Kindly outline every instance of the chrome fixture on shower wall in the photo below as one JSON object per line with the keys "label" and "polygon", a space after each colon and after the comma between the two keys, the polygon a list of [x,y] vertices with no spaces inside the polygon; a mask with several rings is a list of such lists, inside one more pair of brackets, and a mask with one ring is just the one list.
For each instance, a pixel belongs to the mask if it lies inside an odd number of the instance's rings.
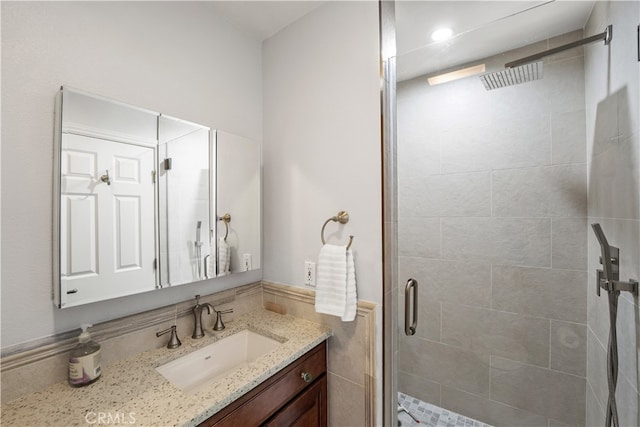
{"label": "chrome fixture on shower wall", "polygon": [[505,64],[505,70],[488,73],[479,76],[484,85],[486,90],[491,90],[541,79],[543,75],[543,68],[541,59],[551,55],[598,41],[604,41],[604,45],[609,45],[612,38],[612,25],[608,25],[604,32],[573,42],[513,61],[509,62]]}
{"label": "chrome fixture on shower wall", "polygon": [[627,282],[619,281],[619,248],[609,245],[605,235],[599,223],[593,223],[592,227],[600,245],[602,254],[600,262],[603,266],[603,270],[597,270],[597,293],[600,297],[600,288],[604,289],[610,292],[615,292],[626,291],[631,292],[634,296],[638,296],[638,281],[631,279]]}
{"label": "chrome fixture on shower wall", "polygon": [[554,48],[504,64],[506,68],[512,68],[544,58],[551,55],[598,41],[604,41],[604,46],[609,45],[612,39],[612,33],[613,29],[612,25],[608,25],[606,29],[601,33],[589,37]]}
{"label": "chrome fixture on shower wall", "polygon": [[543,61],[536,61],[538,62],[525,64],[520,66],[486,74],[479,76],[486,90],[491,90],[541,79],[543,76]]}
{"label": "chrome fixture on shower wall", "polygon": [[618,427],[619,425],[617,406],[615,396],[618,372],[617,333],[616,325],[617,321],[617,315],[618,297],[621,291],[627,291],[632,293],[636,298],[638,295],[638,281],[631,279],[627,282],[619,281],[619,248],[610,246],[599,223],[593,223],[592,227],[601,248],[601,253],[600,262],[603,266],[603,270],[597,270],[596,279],[596,287],[598,296],[600,296],[600,288],[607,290],[609,302],[610,331],[607,355],[607,372],[609,393],[607,406],[605,427]]}

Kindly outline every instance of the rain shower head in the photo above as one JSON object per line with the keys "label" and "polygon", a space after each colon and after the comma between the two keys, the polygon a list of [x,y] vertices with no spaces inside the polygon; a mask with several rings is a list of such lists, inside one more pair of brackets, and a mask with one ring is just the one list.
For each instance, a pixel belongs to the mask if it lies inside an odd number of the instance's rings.
{"label": "rain shower head", "polygon": [[491,90],[505,87],[528,82],[541,79],[543,76],[543,61],[537,61],[539,62],[530,63],[515,67],[495,72],[484,74],[479,77],[484,85],[486,90]]}
{"label": "rain shower head", "polygon": [[519,59],[505,64],[505,70],[481,75],[480,78],[487,90],[491,90],[541,79],[543,74],[543,63],[541,59],[554,54],[598,41],[604,41],[604,45],[610,45],[612,38],[613,25],[608,25],[604,32],[579,40]]}

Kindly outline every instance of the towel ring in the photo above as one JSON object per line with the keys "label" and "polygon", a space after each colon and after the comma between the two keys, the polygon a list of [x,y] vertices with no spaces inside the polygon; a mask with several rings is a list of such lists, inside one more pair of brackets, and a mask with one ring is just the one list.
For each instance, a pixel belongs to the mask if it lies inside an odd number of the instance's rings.
{"label": "towel ring", "polygon": [[228,225],[231,220],[231,217],[229,213],[227,213],[218,219],[223,222],[224,222],[226,231],[225,232],[224,241],[226,242],[228,234],[229,228],[229,226]]}
{"label": "towel ring", "polygon": [[[340,211],[337,215],[330,218],[325,221],[322,227],[321,232],[321,240],[323,244],[327,244],[324,237],[324,231],[326,226],[330,221],[337,222],[344,224],[348,223],[349,219],[349,214],[345,211]],[[349,249],[352,243],[354,236],[350,234],[350,239],[346,249]]]}

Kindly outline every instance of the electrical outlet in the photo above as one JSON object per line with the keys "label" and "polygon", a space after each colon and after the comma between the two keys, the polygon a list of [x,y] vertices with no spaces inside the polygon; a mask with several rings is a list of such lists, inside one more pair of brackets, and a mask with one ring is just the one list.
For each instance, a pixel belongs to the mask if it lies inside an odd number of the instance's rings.
{"label": "electrical outlet", "polygon": [[252,266],[252,259],[251,254],[246,253],[248,254],[243,254],[243,271],[247,271],[251,270]]}
{"label": "electrical outlet", "polygon": [[305,265],[304,274],[305,274],[304,283],[307,286],[311,286],[315,287],[316,286],[316,282],[315,273],[316,263],[314,262],[309,261],[305,261]]}

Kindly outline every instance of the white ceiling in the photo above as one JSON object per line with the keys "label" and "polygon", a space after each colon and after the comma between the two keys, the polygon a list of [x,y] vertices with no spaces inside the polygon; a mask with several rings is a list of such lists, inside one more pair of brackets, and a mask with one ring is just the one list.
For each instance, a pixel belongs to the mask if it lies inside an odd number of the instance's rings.
{"label": "white ceiling", "polygon": [[213,1],[214,7],[218,9],[222,14],[241,27],[248,31],[260,40],[265,40],[278,32],[293,22],[325,3],[324,1],[247,1],[238,0],[234,1]]}
{"label": "white ceiling", "polygon": [[[553,1],[413,1],[401,0],[396,2],[397,56],[397,80],[404,80],[422,75],[430,74],[494,55],[575,30],[583,28],[594,5],[594,1],[557,0]],[[443,42],[433,42],[430,38],[431,34],[436,28],[447,26],[454,30],[454,38]]]}
{"label": "white ceiling", "polygon": [[[538,1],[516,0],[488,1],[484,0],[395,0],[396,15],[398,80],[403,80],[444,70],[526,45],[584,27],[595,1],[567,0]],[[327,2],[325,1],[214,1],[215,7],[232,21],[262,40],[270,37],[288,25]],[[443,26],[450,26],[454,31],[454,38],[444,42],[432,42],[430,36],[432,31]]]}

